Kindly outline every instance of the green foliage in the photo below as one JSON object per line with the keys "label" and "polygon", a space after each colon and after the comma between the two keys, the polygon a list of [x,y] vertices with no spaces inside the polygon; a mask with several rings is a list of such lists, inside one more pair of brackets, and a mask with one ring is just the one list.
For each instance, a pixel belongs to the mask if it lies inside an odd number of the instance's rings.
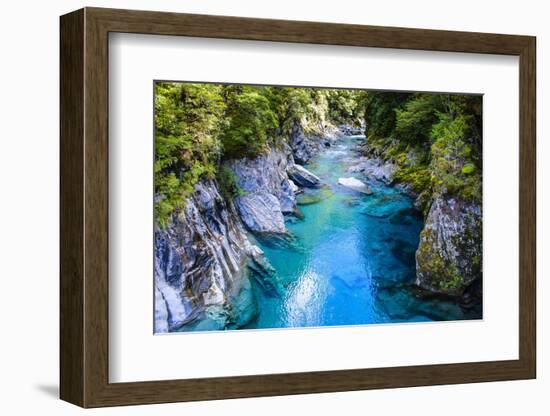
{"label": "green foliage", "polygon": [[222,167],[222,160],[245,157],[256,157],[287,138],[297,124],[306,132],[317,133],[329,125],[345,123],[360,125],[363,118],[366,122],[367,151],[397,164],[396,181],[410,184],[415,191],[423,194],[427,205],[431,192],[458,194],[465,198],[477,200],[481,199],[481,101],[479,97],[442,94],[421,94],[290,87],[172,83],[160,82],[155,84],[155,214],[158,225],[166,224],[172,212],[181,208],[199,180],[216,178],[225,196],[230,199],[241,194],[231,170]]}
{"label": "green foliage", "polygon": [[367,96],[366,91],[348,90],[326,90],[328,106],[328,112],[330,120],[338,124],[350,123],[354,125],[361,125],[361,119],[364,115]]}
{"label": "green foliage", "polygon": [[384,92],[375,91],[377,92],[369,92],[365,104],[365,119],[367,128],[366,133],[369,139],[385,139],[390,138],[394,135],[396,124],[396,111],[403,108],[411,94],[406,93]]}
{"label": "green foliage", "polygon": [[226,166],[222,166],[219,170],[217,174],[217,179],[219,184],[220,190],[222,194],[226,200],[231,200],[239,196],[244,195],[244,191],[238,186],[237,182],[237,178],[233,171]]}
{"label": "green foliage", "polygon": [[275,87],[266,87],[265,93],[272,104],[272,109],[278,116],[280,129],[283,136],[290,134],[294,125],[299,124],[304,131],[314,133],[331,124],[349,123],[355,125],[360,125],[364,110],[367,93],[363,91],[350,90],[307,88]]}
{"label": "green foliage", "polygon": [[232,92],[226,95],[226,111],[225,115],[226,121],[221,137],[225,158],[254,157],[267,150],[268,139],[273,136],[278,125],[278,122],[275,114],[271,108],[269,100],[255,89],[248,87],[239,92]]}
{"label": "green foliage", "polygon": [[481,97],[443,94],[412,94],[375,92],[370,94],[365,116],[367,124],[367,151],[395,163],[398,167],[395,176],[396,181],[410,184],[415,192],[423,194],[423,200],[427,200],[426,192],[458,195],[467,200],[481,201]]}
{"label": "green foliage", "polygon": [[395,179],[399,182],[410,184],[415,192],[419,194],[424,191],[430,189],[431,183],[431,176],[430,171],[427,166],[421,165],[415,165],[411,166],[403,166],[398,169],[395,175]]}
{"label": "green foliage", "polygon": [[397,139],[409,143],[424,143],[430,139],[430,134],[433,124],[438,121],[437,113],[441,105],[441,99],[439,95],[433,94],[415,94],[414,98],[407,101],[403,109],[397,108],[395,111],[395,135]]}
{"label": "green foliage", "polygon": [[433,179],[438,190],[444,193],[459,195],[468,200],[481,201],[481,176],[477,173],[476,163],[479,163],[477,155],[473,155],[471,145],[467,139],[471,133],[470,121],[472,116],[462,114],[456,115],[454,119],[447,113],[439,113],[439,123],[434,125],[431,134],[434,141],[431,148],[432,158],[431,166]]}
{"label": "green foliage", "polygon": [[472,163],[468,163],[464,165],[461,170],[461,173],[465,175],[469,175],[475,172],[476,170],[476,168],[474,164]]}
{"label": "green foliage", "polygon": [[304,130],[312,132],[318,130],[320,126],[325,125],[328,108],[327,92],[323,90],[308,88],[292,88],[284,87],[278,89],[282,104],[278,109],[280,124],[284,136],[288,135],[296,124],[300,124]]}
{"label": "green foliage", "polygon": [[253,158],[268,150],[269,146],[287,137],[297,122],[304,129],[313,131],[330,123],[356,117],[359,106],[355,104],[355,99],[359,104],[365,95],[356,91],[306,88],[178,83],[159,82],[155,84],[155,159],[154,163],[155,181],[155,215],[157,223],[162,226],[168,222],[172,212],[181,208],[200,180],[217,178],[222,191],[227,198],[238,196],[242,191],[237,187],[234,175],[226,168],[221,167],[224,159],[247,157]]}
{"label": "green foliage", "polygon": [[219,86],[211,85],[164,83],[156,83],[155,88],[155,159],[154,163],[156,204],[155,209],[156,220],[161,226],[166,223],[171,212],[182,207],[186,197],[192,193],[194,185],[203,177],[213,178],[216,170],[216,161],[220,156],[221,149],[216,137],[219,132],[219,121],[224,109],[224,104],[221,98]]}

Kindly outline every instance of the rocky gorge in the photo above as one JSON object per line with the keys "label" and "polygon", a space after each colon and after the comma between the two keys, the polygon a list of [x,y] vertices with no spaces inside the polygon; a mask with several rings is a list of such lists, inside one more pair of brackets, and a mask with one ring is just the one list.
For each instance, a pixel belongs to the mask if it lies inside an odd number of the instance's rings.
{"label": "rocky gorge", "polygon": [[[303,187],[315,188],[321,185],[320,179],[303,167],[295,163],[293,150],[283,143],[279,148],[271,149],[265,154],[253,159],[243,158],[230,161],[226,166],[235,174],[236,181],[243,194],[230,201],[224,198],[218,183],[213,180],[197,182],[191,196],[187,199],[184,210],[173,216],[167,228],[155,228],[155,333],[170,332],[198,319],[209,312],[216,311],[220,328],[233,318],[224,311],[243,284],[248,285],[248,273],[269,277],[273,272],[261,249],[253,243],[247,230],[258,235],[267,234],[286,234],[285,215],[297,213],[296,196]],[[313,156],[311,138],[306,138],[295,148],[297,153]]]}
{"label": "rocky gorge", "polygon": [[[160,101],[163,127],[156,170],[162,173],[157,182],[155,240],[155,332],[291,327],[467,319],[481,318],[482,281],[480,133],[476,99],[440,95],[311,90],[273,87],[207,86],[164,86],[167,101]],[[181,141],[200,132],[203,141],[186,143]],[[177,106],[191,97],[190,108]],[[187,119],[174,125],[174,114]],[[220,109],[211,104],[219,99]]]}
{"label": "rocky gorge", "polygon": [[482,220],[482,212],[480,203],[467,202],[456,196],[452,196],[436,193],[426,201],[426,196],[414,191],[409,184],[397,181],[395,175],[397,168],[396,164],[390,160],[386,161],[377,156],[360,156],[348,170],[353,173],[360,172],[367,176],[392,186],[415,199],[414,207],[420,211],[424,211],[424,226],[420,236],[419,248],[416,252],[416,278],[415,283],[421,288],[433,293],[460,297],[475,282],[481,280],[481,270],[482,248],[481,244]]}
{"label": "rocky gorge", "polygon": [[[209,324],[208,329],[223,328],[240,319],[244,325],[255,318],[258,311],[249,295],[246,301],[247,307],[238,309],[242,312],[247,308],[248,318],[232,316],[236,305],[244,301],[239,296],[243,287],[250,289],[250,280],[260,276],[270,286],[279,286],[275,271],[256,241],[256,237],[279,235],[288,235],[287,220],[299,211],[299,197],[304,191],[313,192],[323,186],[322,180],[303,166],[295,163],[293,148],[283,145],[253,159],[243,158],[229,161],[226,166],[235,174],[236,183],[243,193],[232,200],[225,200],[216,181],[204,181],[197,184],[183,211],[173,219],[169,228],[156,230],[155,276],[156,286],[155,332],[167,332],[184,328],[191,322],[204,320],[206,315],[215,315],[215,325]],[[416,260],[414,283],[425,292],[462,298],[466,289],[480,277],[481,249],[478,236],[481,218],[480,208],[455,199],[438,196],[430,203],[414,256]],[[372,194],[370,188],[361,180],[396,187],[398,193],[412,194],[410,190],[401,186],[394,178],[395,166],[391,163],[355,152],[345,158],[346,171],[363,179],[340,177],[337,183],[361,194]],[[329,136],[333,146],[345,135],[341,131],[337,137]],[[303,143],[298,152],[313,148],[309,143]],[[316,155],[327,150],[324,146],[319,146]]]}

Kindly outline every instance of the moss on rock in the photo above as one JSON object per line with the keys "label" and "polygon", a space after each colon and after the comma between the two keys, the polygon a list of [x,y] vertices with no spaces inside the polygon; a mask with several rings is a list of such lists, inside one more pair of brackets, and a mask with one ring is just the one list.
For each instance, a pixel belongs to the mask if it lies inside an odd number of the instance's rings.
{"label": "moss on rock", "polygon": [[416,253],[417,277],[416,284],[422,288],[433,292],[453,296],[461,296],[466,288],[477,279],[481,279],[482,248],[481,243],[481,209],[479,205],[465,202],[457,199],[438,196],[430,208],[424,229],[421,233],[419,246]]}

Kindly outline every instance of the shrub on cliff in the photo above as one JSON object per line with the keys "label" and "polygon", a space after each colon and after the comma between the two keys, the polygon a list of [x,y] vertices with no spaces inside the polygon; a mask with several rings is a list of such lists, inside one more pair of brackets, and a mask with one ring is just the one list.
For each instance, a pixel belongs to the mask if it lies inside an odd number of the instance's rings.
{"label": "shrub on cliff", "polygon": [[471,201],[481,202],[481,97],[442,94],[370,92],[365,114],[368,139],[366,148],[368,152],[394,162],[398,167],[395,176],[396,181],[409,184],[416,193],[433,194],[440,193],[458,196]]}
{"label": "shrub on cliff", "polygon": [[269,100],[259,92],[257,87],[243,87],[233,88],[229,85],[225,92],[225,101],[226,111],[224,115],[222,134],[220,135],[225,158],[254,157],[267,150],[268,139],[273,136],[278,125],[277,118],[271,107]]}
{"label": "shrub on cliff", "polygon": [[220,86],[206,84],[158,83],[155,86],[155,147],[154,178],[156,199],[155,210],[156,221],[160,224],[164,224],[173,210],[180,208],[188,195],[193,192],[193,188],[200,178],[205,177],[213,178],[216,171],[216,162],[220,155],[221,148],[217,139],[220,129],[219,121],[225,108],[220,92]]}
{"label": "shrub on cliff", "polygon": [[472,133],[470,123],[472,115],[460,114],[452,118],[448,113],[440,113],[439,122],[433,126],[432,133],[433,143],[431,147],[432,159],[430,167],[432,171],[432,182],[436,190],[442,193],[460,196],[465,200],[470,201],[481,202],[481,180],[480,169],[475,168],[480,161],[479,155],[472,151],[472,143],[470,139]]}

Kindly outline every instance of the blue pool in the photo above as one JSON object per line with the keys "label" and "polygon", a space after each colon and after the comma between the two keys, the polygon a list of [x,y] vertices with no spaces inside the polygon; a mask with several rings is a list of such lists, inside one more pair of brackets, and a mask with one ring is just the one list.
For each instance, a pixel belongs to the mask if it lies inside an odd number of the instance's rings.
{"label": "blue pool", "polygon": [[[196,331],[230,329],[257,329],[357,325],[388,323],[473,319],[479,318],[479,311],[465,311],[453,300],[426,296],[414,288],[415,272],[415,255],[423,222],[421,214],[413,208],[413,199],[393,188],[365,177],[360,173],[351,173],[347,170],[357,157],[357,149],[364,136],[348,136],[326,149],[306,167],[322,179],[324,186],[320,189],[307,189],[297,198],[301,215],[287,217],[288,238],[250,236],[262,249],[275,271],[268,281],[251,272],[249,278],[231,298],[231,305],[226,309],[210,309],[207,314],[180,329],[180,331]],[[338,178],[352,176],[366,182],[373,191],[369,196],[338,185]]]}
{"label": "blue pool", "polygon": [[[367,324],[391,322],[409,322],[468,319],[463,310],[453,300],[427,299],[412,288],[415,276],[415,253],[423,223],[420,213],[414,211],[412,199],[392,188],[347,171],[361,137],[348,137],[327,149],[306,167],[321,178],[326,187],[319,190],[308,190],[297,199],[304,219],[288,218],[287,227],[293,238],[289,241],[264,239],[257,241],[276,271],[281,288],[280,293],[276,293],[251,280],[258,311],[257,318],[245,326],[249,328],[268,328]],[[374,192],[369,196],[338,185],[338,178],[351,176],[366,181]]]}

